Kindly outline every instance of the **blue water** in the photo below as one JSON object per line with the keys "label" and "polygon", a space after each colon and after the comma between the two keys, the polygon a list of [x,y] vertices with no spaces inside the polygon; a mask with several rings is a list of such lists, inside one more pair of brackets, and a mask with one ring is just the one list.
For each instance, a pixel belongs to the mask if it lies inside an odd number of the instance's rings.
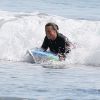
{"label": "blue water", "polygon": [[[2,99],[3,100],[44,100],[100,100],[100,68],[98,67],[95,68],[91,66],[75,65],[68,65],[67,64],[66,69],[58,69],[44,68],[41,66],[37,66],[33,64],[23,63],[18,63],[14,62],[12,63],[6,62],[6,65],[5,62],[0,62],[0,99],[1,100],[1,98],[6,97],[6,99]],[[14,99],[16,98],[28,98],[26,99]],[[9,97],[15,97],[12,99]],[[8,97],[11,99],[7,99]]]}
{"label": "blue water", "polygon": [[52,14],[61,16],[69,18],[84,19],[99,20],[100,20],[100,0],[2,0],[4,1],[0,2],[0,9],[3,10],[17,12],[31,12],[38,11],[42,13]]}

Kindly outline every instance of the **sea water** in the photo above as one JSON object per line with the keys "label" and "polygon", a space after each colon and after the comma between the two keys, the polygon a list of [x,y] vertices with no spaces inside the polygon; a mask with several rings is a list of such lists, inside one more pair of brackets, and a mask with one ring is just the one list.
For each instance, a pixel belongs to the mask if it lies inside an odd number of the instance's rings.
{"label": "sea water", "polygon": [[80,65],[66,65],[66,68],[64,69],[56,69],[44,68],[41,66],[32,64],[15,62],[3,62],[3,60],[0,64],[0,100],[99,100],[100,98],[100,68],[98,67],[90,66]]}
{"label": "sea water", "polygon": [[[99,13],[100,7],[100,1],[98,0],[42,0],[4,0],[0,2],[0,98],[4,100],[29,100],[27,99],[34,100],[74,100],[100,100],[100,59],[100,11]],[[48,22],[52,22],[56,23],[59,27],[59,32],[67,36],[71,42],[76,46],[72,49],[65,62],[65,66],[63,68],[59,68],[55,66],[54,68],[44,68],[40,65],[32,64],[30,62],[27,54],[27,50],[32,48],[41,47],[43,40],[45,36],[45,24]]]}
{"label": "sea water", "polygon": [[100,0],[1,0],[0,7],[1,10],[11,11],[16,12],[16,11],[19,12],[31,12],[38,11],[42,13],[53,14],[58,15],[69,18],[85,19],[100,20]]}

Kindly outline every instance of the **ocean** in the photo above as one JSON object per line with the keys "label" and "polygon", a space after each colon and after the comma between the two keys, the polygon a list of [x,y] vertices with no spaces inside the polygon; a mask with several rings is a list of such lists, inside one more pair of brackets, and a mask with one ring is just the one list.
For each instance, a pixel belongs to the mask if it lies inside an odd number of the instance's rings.
{"label": "ocean", "polygon": [[[0,7],[0,99],[3,100],[100,100],[100,59],[100,22],[100,1],[98,0],[42,0],[5,0],[1,0]],[[62,68],[58,68],[56,65],[53,69],[48,67],[46,68],[40,65],[32,64],[29,59],[27,54],[27,50],[34,48],[41,47],[43,40],[45,36],[45,23],[52,22],[56,23],[59,27],[59,32],[62,33],[69,38],[69,39],[76,47],[72,49],[65,62],[65,66]]]}
{"label": "ocean", "polygon": [[61,16],[69,18],[82,19],[100,20],[100,1],[98,0],[3,0],[3,1],[1,0],[0,7],[0,9],[4,11],[5,9],[5,11],[18,12],[32,12],[39,11],[39,12],[48,14]]}

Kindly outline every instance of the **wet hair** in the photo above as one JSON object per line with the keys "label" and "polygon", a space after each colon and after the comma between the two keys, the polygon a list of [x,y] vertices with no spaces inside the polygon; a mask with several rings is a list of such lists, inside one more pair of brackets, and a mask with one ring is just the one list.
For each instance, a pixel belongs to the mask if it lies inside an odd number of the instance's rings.
{"label": "wet hair", "polygon": [[47,23],[45,26],[45,31],[48,26],[52,26],[55,31],[58,32],[59,28],[57,24],[53,23]]}

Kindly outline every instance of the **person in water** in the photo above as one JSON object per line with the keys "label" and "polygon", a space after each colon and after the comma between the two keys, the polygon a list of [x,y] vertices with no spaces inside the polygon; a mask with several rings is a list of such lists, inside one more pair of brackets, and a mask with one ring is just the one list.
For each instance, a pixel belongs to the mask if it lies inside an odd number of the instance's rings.
{"label": "person in water", "polygon": [[46,36],[45,37],[42,45],[41,48],[45,51],[49,48],[51,52],[58,55],[59,56],[59,60],[65,60],[66,56],[66,54],[70,52],[71,51],[70,46],[71,42],[69,42],[68,38],[62,34],[58,32],[59,28],[58,25],[57,25],[54,23],[47,23],[45,26],[45,30]]}

